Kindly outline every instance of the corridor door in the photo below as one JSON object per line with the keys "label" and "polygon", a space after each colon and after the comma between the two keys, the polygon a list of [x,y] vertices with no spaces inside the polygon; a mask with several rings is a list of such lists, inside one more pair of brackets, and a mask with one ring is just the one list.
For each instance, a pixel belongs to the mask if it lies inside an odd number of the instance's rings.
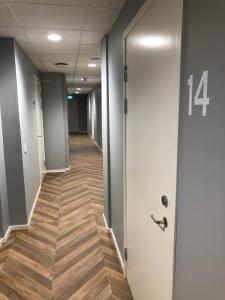
{"label": "corridor door", "polygon": [[45,153],[44,138],[43,119],[42,102],[41,89],[41,85],[36,75],[35,78],[35,92],[36,104],[35,102],[36,108],[37,130],[38,145],[39,159],[40,177],[41,183],[43,179],[45,174],[46,169],[45,164]]}
{"label": "corridor door", "polygon": [[[178,136],[179,102],[181,43],[182,13],[182,0],[158,0],[148,7],[141,18],[126,37],[126,58],[127,72],[126,95],[128,103],[128,111],[126,117],[126,241],[128,250],[127,271],[128,280],[135,300],[172,300],[173,278],[176,196]],[[168,220],[168,228],[165,224],[156,224],[153,219],[157,221]],[[162,196],[168,196],[168,207],[166,203],[166,197],[163,198],[165,207],[162,202]]]}

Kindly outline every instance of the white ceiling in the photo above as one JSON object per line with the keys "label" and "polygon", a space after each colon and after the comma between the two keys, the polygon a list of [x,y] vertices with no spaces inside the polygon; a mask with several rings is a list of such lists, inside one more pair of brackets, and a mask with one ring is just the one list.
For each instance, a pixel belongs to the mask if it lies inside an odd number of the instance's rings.
{"label": "white ceiling", "polygon": [[[97,67],[93,69],[89,68],[88,65],[93,57],[100,57],[100,43],[105,34],[109,32],[126,0],[0,0],[0,36],[15,37],[17,41],[40,71],[47,72],[62,72],[66,74],[68,88],[70,92],[75,91],[77,87],[82,87],[82,93],[87,93],[100,83],[100,61],[95,61]],[[48,41],[47,36],[53,33],[58,34],[63,37],[60,42],[55,43]],[[64,62],[69,64],[65,67],[58,67],[54,64],[58,62]],[[81,77],[87,77],[86,83],[81,81]]]}

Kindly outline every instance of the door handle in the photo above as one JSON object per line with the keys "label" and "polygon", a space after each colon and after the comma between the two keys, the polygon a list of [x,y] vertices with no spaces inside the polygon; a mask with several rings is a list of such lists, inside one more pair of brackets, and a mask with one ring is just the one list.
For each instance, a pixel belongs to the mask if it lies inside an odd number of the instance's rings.
{"label": "door handle", "polygon": [[162,217],[164,218],[161,220],[156,220],[153,214],[152,213],[151,217],[155,224],[156,224],[160,227],[163,232],[165,231],[165,230],[168,226],[168,221],[166,217]]}

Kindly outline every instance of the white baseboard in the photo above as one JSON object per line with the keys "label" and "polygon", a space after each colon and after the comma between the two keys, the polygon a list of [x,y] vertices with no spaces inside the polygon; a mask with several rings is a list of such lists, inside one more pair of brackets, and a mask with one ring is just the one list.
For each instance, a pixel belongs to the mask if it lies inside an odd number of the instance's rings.
{"label": "white baseboard", "polygon": [[6,243],[9,237],[11,232],[13,231],[24,230],[28,229],[29,225],[27,224],[23,224],[25,225],[17,225],[9,226],[6,233],[4,237],[0,239],[0,249],[4,243]]}
{"label": "white baseboard", "polygon": [[108,225],[104,214],[103,212],[103,218],[106,230],[106,233],[110,234],[111,232],[111,230]]}
{"label": "white baseboard", "polygon": [[64,173],[70,170],[70,165],[68,168],[62,169],[50,170],[46,170],[46,174],[55,173]]}
{"label": "white baseboard", "polygon": [[124,276],[126,277],[126,272],[124,262],[122,258],[122,256],[117,243],[113,230],[114,229],[110,229],[110,231],[114,245],[118,256],[119,260]]}
{"label": "white baseboard", "polygon": [[33,214],[35,208],[38,200],[41,189],[41,183],[39,187],[34,201],[33,206],[30,213],[29,219],[27,224],[21,225],[17,225],[9,226],[6,232],[4,237],[0,239],[0,249],[4,243],[6,243],[9,237],[11,232],[14,231],[23,230],[27,230],[29,227]]}
{"label": "white baseboard", "polygon": [[33,214],[33,213],[35,209],[37,203],[37,199],[38,200],[41,189],[41,183],[40,185],[34,201],[33,206],[31,210],[30,215],[28,221],[28,225],[29,227]]}
{"label": "white baseboard", "polygon": [[102,152],[102,149],[94,139],[94,142],[101,152]]}
{"label": "white baseboard", "polygon": [[125,278],[126,276],[126,268],[120,251],[118,246],[117,241],[114,234],[113,229],[108,226],[104,213],[103,214],[103,219],[105,224],[106,230],[109,235],[110,233],[113,241],[114,246],[116,250],[119,261]]}

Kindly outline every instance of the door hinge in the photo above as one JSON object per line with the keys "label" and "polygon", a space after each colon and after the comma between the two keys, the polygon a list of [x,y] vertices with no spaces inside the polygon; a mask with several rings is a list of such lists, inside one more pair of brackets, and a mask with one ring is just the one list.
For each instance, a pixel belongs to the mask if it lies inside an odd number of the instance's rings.
{"label": "door hinge", "polygon": [[128,110],[128,101],[126,97],[124,100],[124,114],[127,114]]}
{"label": "door hinge", "polygon": [[127,248],[124,248],[124,258],[126,262],[128,259],[128,253]]}
{"label": "door hinge", "polygon": [[128,67],[126,66],[124,66],[124,82],[127,82],[128,76]]}

